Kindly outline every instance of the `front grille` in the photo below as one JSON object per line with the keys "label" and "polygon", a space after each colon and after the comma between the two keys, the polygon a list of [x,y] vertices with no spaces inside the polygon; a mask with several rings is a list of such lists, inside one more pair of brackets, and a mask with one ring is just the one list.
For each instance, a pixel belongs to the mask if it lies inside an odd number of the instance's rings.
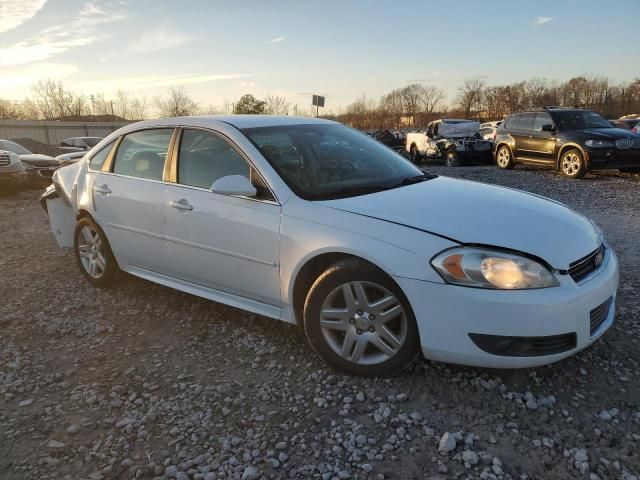
{"label": "front grille", "polygon": [[610,298],[602,304],[590,311],[590,334],[593,336],[598,330],[606,319],[607,319],[612,301],[612,298]]}
{"label": "front grille", "polygon": [[633,148],[640,148],[640,138],[636,138],[634,139],[633,140]]}
{"label": "front grille", "polygon": [[4,167],[9,166],[11,162],[10,158],[8,154],[3,152],[0,152],[0,167]]}
{"label": "front grille", "polygon": [[598,249],[583,258],[571,263],[568,272],[572,279],[577,283],[583,280],[600,267],[603,263],[605,252],[605,248],[602,244]]}
{"label": "front grille", "polygon": [[532,357],[559,354],[576,348],[577,342],[577,338],[576,333],[572,332],[564,334],[547,336],[528,337],[506,336],[469,333],[469,336],[477,347],[488,353],[495,355],[513,357]]}
{"label": "front grille", "polygon": [[620,139],[615,142],[617,148],[622,150],[626,150],[631,148],[634,139]]}

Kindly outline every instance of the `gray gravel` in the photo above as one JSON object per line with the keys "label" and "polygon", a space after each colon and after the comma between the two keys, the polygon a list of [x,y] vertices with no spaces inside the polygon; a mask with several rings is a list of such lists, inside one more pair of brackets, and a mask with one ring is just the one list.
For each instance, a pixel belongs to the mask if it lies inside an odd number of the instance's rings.
{"label": "gray gravel", "polygon": [[34,190],[0,197],[0,286],[0,479],[111,479],[134,478],[212,479],[315,478],[321,479],[442,478],[522,479],[529,478],[637,479],[640,471],[639,300],[640,176],[600,173],[579,181],[568,181],[551,172],[520,168],[506,173],[491,167],[431,168],[434,172],[525,189],[560,200],[597,220],[620,257],[622,271],[617,322],[607,335],[586,351],[556,365],[528,370],[504,371],[458,367],[421,360],[397,379],[359,379],[336,374],[314,355],[297,328],[210,302],[127,276],[118,286],[104,291],[91,288],[82,278],[70,253],[57,250]]}

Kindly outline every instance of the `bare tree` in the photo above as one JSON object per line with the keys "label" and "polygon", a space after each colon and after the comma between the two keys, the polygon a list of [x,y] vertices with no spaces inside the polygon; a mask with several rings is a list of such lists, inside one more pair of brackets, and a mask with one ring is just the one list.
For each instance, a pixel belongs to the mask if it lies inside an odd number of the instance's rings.
{"label": "bare tree", "polygon": [[11,102],[7,100],[0,99],[0,119],[16,119],[20,117],[20,113],[17,107]]}
{"label": "bare tree", "polygon": [[166,98],[161,95],[154,96],[154,103],[161,117],[169,117],[186,116],[195,114],[199,108],[197,103],[188,95],[183,87],[170,87],[166,94]]}
{"label": "bare tree", "polygon": [[472,79],[470,80],[466,80],[463,86],[458,89],[458,103],[460,107],[464,112],[465,118],[469,118],[472,111],[481,108],[482,95],[485,85],[484,81],[477,79]]}
{"label": "bare tree", "polygon": [[276,96],[268,95],[265,100],[265,113],[271,115],[287,115],[290,108],[290,104],[287,101],[285,97],[281,96]]}
{"label": "bare tree", "polygon": [[443,106],[442,104],[445,98],[445,93],[443,89],[433,86],[421,86],[420,93],[420,99],[424,112],[430,114],[436,111]]}
{"label": "bare tree", "polygon": [[421,111],[422,93],[422,87],[418,84],[414,83],[404,87],[401,91],[405,113],[409,118],[412,123],[415,123],[417,113]]}

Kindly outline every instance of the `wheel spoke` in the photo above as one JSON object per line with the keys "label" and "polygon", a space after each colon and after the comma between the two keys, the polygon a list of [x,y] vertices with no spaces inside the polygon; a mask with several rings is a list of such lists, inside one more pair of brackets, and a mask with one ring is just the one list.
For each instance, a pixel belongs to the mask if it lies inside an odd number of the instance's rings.
{"label": "wheel spoke", "polygon": [[379,336],[395,350],[399,349],[401,347],[402,343],[400,339],[396,337],[397,336],[384,326],[382,326],[379,331]]}
{"label": "wheel spoke", "polygon": [[95,262],[100,270],[100,272],[104,272],[104,271],[106,267],[106,260],[104,256],[100,253],[98,252],[96,256]]}
{"label": "wheel spoke", "polygon": [[89,274],[93,277],[97,276],[96,275],[96,262],[94,259],[90,259],[89,262]]}
{"label": "wheel spoke", "polygon": [[390,357],[394,355],[397,352],[388,345],[378,336],[372,336],[369,341],[373,345],[380,351],[386,355]]}
{"label": "wheel spoke", "polygon": [[397,300],[391,295],[385,297],[370,304],[368,308],[369,311],[378,314],[376,315],[381,315],[385,309],[397,303]]}
{"label": "wheel spoke", "polygon": [[369,306],[369,304],[363,284],[360,282],[354,282],[353,284],[356,295],[357,302],[359,307],[363,309]]}
{"label": "wheel spoke", "polygon": [[84,227],[81,231],[82,234],[87,244],[92,245],[94,240],[90,229],[88,227]]}
{"label": "wheel spoke", "polygon": [[356,330],[352,328],[347,330],[347,332],[344,338],[341,353],[342,358],[351,359],[351,354],[353,350],[354,345],[357,341],[357,335]]}
{"label": "wheel spoke", "polygon": [[380,314],[379,317],[382,323],[386,323],[403,313],[403,309],[401,305],[398,304],[396,305],[385,312]]}
{"label": "wheel spoke", "polygon": [[361,336],[356,339],[355,347],[351,356],[350,360],[357,363],[361,360],[364,353],[369,342],[365,337]]}
{"label": "wheel spoke", "polygon": [[350,311],[356,310],[356,300],[352,291],[351,284],[344,284],[342,288],[343,295],[346,306]]}

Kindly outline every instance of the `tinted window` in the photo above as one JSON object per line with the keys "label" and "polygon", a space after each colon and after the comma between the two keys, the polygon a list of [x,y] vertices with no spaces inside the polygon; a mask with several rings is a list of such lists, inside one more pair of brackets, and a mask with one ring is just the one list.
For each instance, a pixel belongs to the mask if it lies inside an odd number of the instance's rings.
{"label": "tinted window", "polygon": [[89,161],[89,168],[97,171],[101,170],[104,164],[104,163],[112,149],[114,144],[114,141],[103,148],[93,155]]}
{"label": "tinted window", "polygon": [[167,129],[153,129],[136,132],[126,135],[123,139],[118,148],[114,162],[113,172],[119,174],[141,178],[156,180],[162,180],[165,160],[167,152],[174,129],[165,128]]}
{"label": "tinted window", "polygon": [[243,133],[251,140],[288,185],[301,197],[307,199],[328,199],[360,195],[386,189],[403,187],[405,179],[418,176],[424,173],[408,161],[380,143],[363,134],[339,124],[301,124],[272,127],[264,127],[244,129]]}
{"label": "tinted window", "polygon": [[553,125],[553,122],[551,116],[547,113],[538,113],[536,116],[534,124],[534,131],[536,131],[540,132],[543,125]]}
{"label": "tinted window", "polygon": [[535,116],[535,114],[523,114],[519,115],[512,128],[518,130],[530,130],[533,128],[533,124]]}
{"label": "tinted window", "polygon": [[509,129],[513,127],[514,121],[517,117],[518,116],[509,116],[501,125],[503,129]]}
{"label": "tinted window", "polygon": [[84,143],[90,147],[92,148],[93,147],[99,143],[102,139],[101,137],[88,137],[84,139]]}

